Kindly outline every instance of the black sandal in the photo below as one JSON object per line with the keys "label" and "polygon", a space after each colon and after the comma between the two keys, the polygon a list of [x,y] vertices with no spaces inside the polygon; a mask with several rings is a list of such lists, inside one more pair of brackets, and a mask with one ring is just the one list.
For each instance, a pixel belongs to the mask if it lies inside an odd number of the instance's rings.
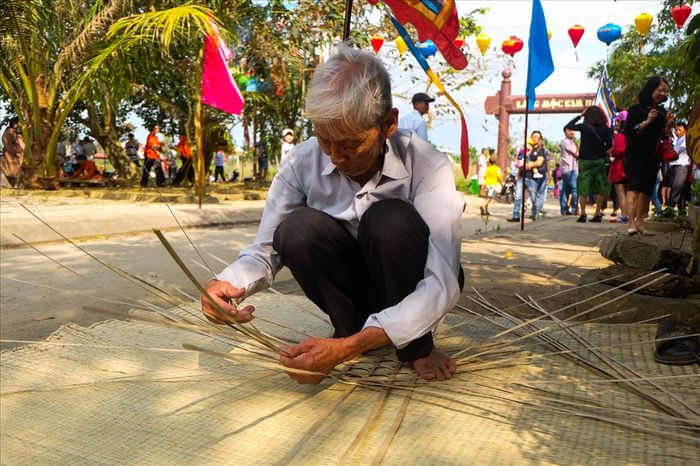
{"label": "black sandal", "polygon": [[671,320],[666,320],[659,323],[656,333],[654,359],[658,362],[663,364],[678,365],[692,364],[700,362],[700,358],[698,352],[700,346],[696,332],[690,327],[679,322]]}
{"label": "black sandal", "polygon": [[591,222],[594,223],[601,223],[603,215],[601,214],[597,214],[592,218]]}
{"label": "black sandal", "polygon": [[579,217],[576,221],[576,222],[581,223],[586,223],[587,219],[587,215],[585,214],[583,214],[579,216]]}

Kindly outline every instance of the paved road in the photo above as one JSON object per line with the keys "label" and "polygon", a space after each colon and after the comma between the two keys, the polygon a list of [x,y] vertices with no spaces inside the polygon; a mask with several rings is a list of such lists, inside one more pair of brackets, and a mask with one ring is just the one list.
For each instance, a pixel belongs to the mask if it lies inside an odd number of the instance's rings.
{"label": "paved road", "polygon": [[[2,250],[0,264],[0,339],[27,340],[42,340],[62,325],[69,322],[85,325],[104,320],[106,316],[85,311],[84,306],[106,307],[125,311],[142,300],[165,306],[163,302],[103,267],[73,246],[57,243],[55,235],[19,207],[19,201],[2,201],[2,239],[12,238],[11,232],[19,232],[23,238],[38,241],[40,250],[71,270],[64,268],[31,249],[14,247]],[[137,276],[171,290],[179,289],[192,296],[198,295],[195,288],[179,270],[152,232],[142,233],[153,228],[165,228],[170,241],[200,281],[205,281],[211,276],[164,204],[133,204],[107,203],[78,205],[34,203],[32,208],[61,231],[74,238],[94,238],[79,242],[80,247],[100,258]],[[255,235],[261,202],[250,202],[208,206],[201,211],[192,206],[172,206],[176,216],[187,228],[188,236],[212,269],[218,271],[235,258],[242,247],[252,241]],[[487,224],[477,215],[479,200],[469,197],[467,211],[463,217],[463,230],[466,245],[465,258],[474,257],[471,253],[475,239],[499,229],[503,235],[511,236],[517,232],[519,225],[504,222],[510,215],[511,205],[495,204],[491,207],[493,216]],[[286,269],[279,274],[275,287],[284,293],[298,292],[298,286]],[[544,232],[562,228],[560,217],[536,223],[535,228]],[[220,227],[196,228],[202,226],[230,222],[246,222]],[[75,216],[76,212],[89,212],[91,222]],[[16,343],[2,343],[2,349],[13,347]],[[98,298],[112,300],[116,302],[102,301]],[[554,203],[548,209],[555,211]]]}

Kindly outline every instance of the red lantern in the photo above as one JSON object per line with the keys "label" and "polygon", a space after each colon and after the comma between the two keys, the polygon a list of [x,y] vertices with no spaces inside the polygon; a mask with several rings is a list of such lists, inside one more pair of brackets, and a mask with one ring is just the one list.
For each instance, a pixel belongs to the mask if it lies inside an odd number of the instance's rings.
{"label": "red lantern", "polygon": [[574,48],[576,48],[582,37],[586,29],[582,26],[577,24],[568,29],[568,33],[573,44]]}
{"label": "red lantern", "polygon": [[368,3],[374,6],[375,5],[377,4],[379,0],[368,0]]}
{"label": "red lantern", "polygon": [[517,53],[522,50],[523,46],[523,41],[515,36],[511,36],[502,43],[502,50],[507,54],[513,56]]}
{"label": "red lantern", "polygon": [[457,48],[461,48],[464,44],[464,38],[457,36],[453,42],[454,44]]}
{"label": "red lantern", "polygon": [[[577,46],[583,35],[585,31],[584,27],[578,24],[577,24],[567,29],[575,50]],[[578,63],[578,56],[576,50],[575,51],[575,56]]]}
{"label": "red lantern", "polygon": [[681,29],[691,13],[691,7],[688,5],[683,5],[681,6],[676,6],[672,8],[671,14],[674,20],[677,25],[678,29]]}
{"label": "red lantern", "polygon": [[374,50],[375,54],[379,54],[378,53],[382,46],[384,42],[384,40],[381,36],[375,35],[373,35],[370,39],[371,44]]}

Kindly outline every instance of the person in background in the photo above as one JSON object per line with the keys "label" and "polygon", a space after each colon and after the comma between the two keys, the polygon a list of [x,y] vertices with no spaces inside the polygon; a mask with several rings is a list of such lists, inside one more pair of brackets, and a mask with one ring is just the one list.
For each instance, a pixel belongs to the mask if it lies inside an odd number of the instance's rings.
{"label": "person in background", "polygon": [[194,182],[194,171],[191,148],[188,142],[187,136],[181,133],[177,145],[177,152],[181,162],[181,166],[173,182],[173,186],[180,186],[180,185],[186,177],[191,186]]}
{"label": "person in background", "polygon": [[428,142],[427,122],[424,117],[429,111],[429,104],[436,100],[423,93],[415,93],[412,98],[413,111],[410,112],[405,116],[400,119],[399,125],[399,129],[410,131],[414,131],[420,138],[427,142]]}
{"label": "person in background", "polygon": [[222,181],[226,181],[224,172],[225,158],[225,154],[223,150],[219,149],[216,153],[214,158],[215,168],[214,178],[214,182],[217,182],[220,176]]}
{"label": "person in background", "polygon": [[561,196],[561,170],[560,163],[557,162],[555,165],[555,169],[552,172],[552,179],[554,184],[553,193],[553,197],[557,199]]}
{"label": "person in background", "polygon": [[610,157],[613,159],[608,173],[608,181],[613,187],[619,207],[620,215],[610,220],[613,223],[618,223],[627,224],[629,219],[628,215],[626,202],[627,188],[627,182],[624,170],[624,159],[627,143],[626,137],[624,133],[625,120],[618,119],[614,124],[614,135],[611,149],[610,150]]}
{"label": "person in background", "polygon": [[85,136],[81,142],[82,152],[88,160],[92,160],[97,152],[97,148],[93,141],[89,136]]}
{"label": "person in background", "polygon": [[283,161],[294,147],[293,140],[294,142],[294,132],[288,128],[283,130],[282,135],[281,153],[280,162]]}
{"label": "person in background", "polygon": [[165,176],[161,161],[162,154],[161,149],[161,143],[157,135],[160,130],[160,125],[155,125],[147,137],[146,144],[144,150],[144,163],[142,177],[140,183],[141,187],[147,187],[151,170],[155,170],[156,180],[156,185],[159,187],[165,186]]}
{"label": "person in background", "polygon": [[523,200],[523,183],[525,183],[526,190],[529,194],[529,199],[533,207],[533,213],[532,218],[536,219],[537,196],[539,185],[544,179],[544,176],[537,179],[533,178],[534,170],[540,168],[544,162],[544,158],[542,154],[535,151],[533,138],[529,138],[527,142],[525,150],[520,149],[517,158],[518,162],[516,165],[516,183],[514,191],[514,204],[512,217],[506,220],[509,222],[519,222]]}
{"label": "person in background", "polygon": [[139,169],[141,165],[138,153],[138,151],[140,144],[135,138],[133,133],[129,133],[127,139],[125,143],[125,150],[128,157],[133,164]]}
{"label": "person in background", "polygon": [[563,129],[565,137],[560,144],[560,162],[561,176],[560,209],[561,215],[576,215],[578,212],[578,201],[577,186],[579,150],[576,144],[574,131]]}
{"label": "person in background", "polygon": [[479,193],[478,193],[480,197],[485,197],[486,195],[485,181],[484,176],[488,165],[489,155],[489,148],[482,148],[481,152],[477,160],[477,170]]}
{"label": "person in background", "polygon": [[485,199],[482,206],[480,206],[480,212],[481,216],[486,216],[490,215],[488,208],[490,203],[501,191],[504,180],[500,168],[497,164],[497,158],[494,154],[489,156],[488,165],[484,173],[485,195]]}
{"label": "person in background", "polygon": [[85,154],[81,154],[76,157],[78,161],[79,165],[77,169],[71,173],[70,178],[80,180],[97,180],[102,178],[102,174],[93,159],[89,159]]}
{"label": "person in background", "polygon": [[643,223],[646,216],[659,167],[659,162],[656,155],[659,139],[673,119],[673,115],[669,115],[661,104],[668,99],[669,87],[666,79],[657,76],[647,79],[637,97],[638,102],[629,108],[624,133],[627,138],[627,148],[625,154],[625,169],[628,190],[626,199],[629,219],[628,235],[634,235],[639,234],[652,235],[646,231]]}
{"label": "person in background", "polygon": [[[602,212],[605,195],[609,192],[610,186],[607,178],[606,165],[609,156],[608,152],[612,145],[612,139],[610,131],[607,125],[607,118],[601,109],[597,106],[589,106],[582,113],[574,118],[566,125],[564,129],[581,132],[581,146],[579,152],[579,174],[577,180],[577,192],[579,197],[580,215],[576,222],[583,223],[587,221],[586,207],[587,203],[587,196],[594,196],[596,207],[595,214],[591,222],[600,223],[603,216]],[[584,123],[577,123],[582,117]]]}
{"label": "person in background", "polygon": [[21,135],[21,131],[18,117],[11,118],[8,126],[3,133],[2,138],[3,151],[0,160],[0,169],[7,179],[9,183],[13,188],[17,187],[21,176],[24,159],[24,144]]}
{"label": "person in background", "polygon": [[255,151],[257,156],[259,172],[259,177],[257,178],[261,181],[265,181],[269,167],[269,161],[266,144],[261,140],[256,143],[255,147]]}
{"label": "person in background", "polygon": [[533,156],[536,158],[542,157],[542,163],[539,167],[535,164],[531,164],[533,173],[532,178],[536,180],[537,190],[533,207],[532,219],[537,220],[538,216],[545,214],[544,209],[544,204],[546,199],[549,169],[549,153],[545,146],[545,142],[540,131],[536,130],[531,133],[530,139],[533,141]]}
{"label": "person in background", "polygon": [[683,122],[677,122],[674,127],[674,131],[676,138],[674,148],[678,155],[678,159],[669,163],[670,169],[671,189],[667,205],[672,208],[677,207],[679,211],[684,209],[690,185],[689,181],[690,171],[690,160],[686,146],[686,140],[687,124]]}
{"label": "person in background", "polygon": [[177,165],[177,161],[179,157],[176,148],[172,146],[168,148],[167,163],[167,176],[171,183],[176,179],[179,172]]}

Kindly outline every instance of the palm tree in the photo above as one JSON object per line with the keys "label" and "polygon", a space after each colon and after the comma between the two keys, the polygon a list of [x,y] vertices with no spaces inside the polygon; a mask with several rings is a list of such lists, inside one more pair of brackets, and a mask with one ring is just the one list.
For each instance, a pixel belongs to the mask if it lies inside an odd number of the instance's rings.
{"label": "palm tree", "polygon": [[166,55],[173,42],[182,41],[201,44],[203,33],[212,32],[211,21],[218,22],[211,11],[205,7],[194,5],[177,6],[166,10],[127,15],[129,2],[122,0],[110,0],[89,4],[77,1],[53,2],[49,0],[0,0],[0,82],[21,124],[24,138],[27,142],[24,183],[28,188],[42,188],[41,177],[49,179],[51,185],[56,186],[56,145],[59,140],[63,123],[78,101],[90,86],[98,83],[111,91],[120,84],[121,59],[140,47],[157,47]]}

